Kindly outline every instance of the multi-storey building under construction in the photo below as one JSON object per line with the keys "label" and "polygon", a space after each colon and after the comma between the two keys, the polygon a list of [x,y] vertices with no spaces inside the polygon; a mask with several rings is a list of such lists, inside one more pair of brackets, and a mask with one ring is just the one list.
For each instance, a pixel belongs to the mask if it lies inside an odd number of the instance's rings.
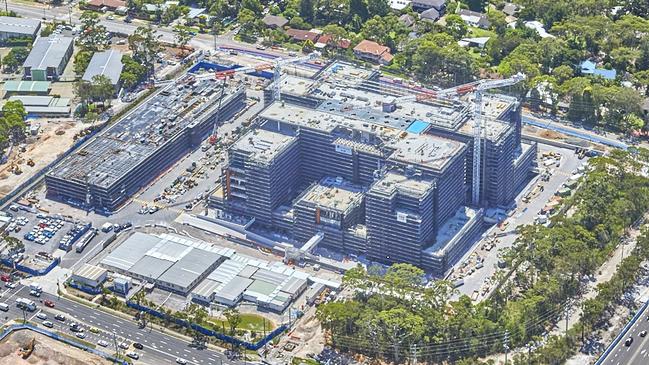
{"label": "multi-storey building under construction", "polygon": [[514,98],[490,94],[484,96],[483,170],[481,174],[481,203],[469,208],[472,180],[473,109],[470,100],[394,102],[395,98],[417,91],[404,85],[384,82],[377,73],[336,62],[313,78],[282,76],[282,101],[273,101],[270,92],[265,95],[266,108],[258,115],[255,127],[230,147],[228,164],[223,173],[221,185],[210,198],[220,217],[239,216],[254,218],[255,224],[287,233],[300,243],[317,241],[323,247],[364,256],[383,263],[408,262],[441,274],[466,251],[472,239],[481,227],[484,208],[509,206],[528,177],[536,158],[536,144],[521,143],[519,103]]}

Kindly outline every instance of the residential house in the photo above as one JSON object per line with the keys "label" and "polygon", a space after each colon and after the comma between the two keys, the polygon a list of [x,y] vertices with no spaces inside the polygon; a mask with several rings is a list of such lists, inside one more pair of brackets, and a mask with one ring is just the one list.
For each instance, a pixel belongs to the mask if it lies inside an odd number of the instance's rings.
{"label": "residential house", "polygon": [[594,62],[590,60],[584,60],[580,65],[580,70],[583,75],[591,75],[600,76],[608,80],[614,80],[616,77],[616,69],[609,70],[609,69],[598,68]]}
{"label": "residential house", "polygon": [[446,0],[412,0],[412,8],[414,11],[421,12],[433,8],[437,10],[441,14],[443,14],[446,8]]}
{"label": "residential house", "polygon": [[318,37],[316,44],[315,42],[315,47],[319,49],[323,49],[327,47],[334,47],[344,49],[350,48],[351,42],[349,39],[340,39],[336,44],[333,39],[332,35],[328,34],[323,34]]}
{"label": "residential house", "polygon": [[35,19],[11,17],[5,16],[0,16],[0,42],[3,42],[11,38],[29,38],[33,39],[37,36],[41,26],[40,20]]}
{"label": "residential house", "polygon": [[409,28],[413,26],[415,23],[415,18],[412,16],[408,14],[404,14],[399,17],[399,21],[407,27]]}
{"label": "residential house", "polygon": [[275,29],[282,29],[287,23],[288,25],[288,20],[285,18],[281,16],[277,16],[268,14],[262,20],[262,21],[268,28]]}
{"label": "residential house", "polygon": [[554,36],[548,33],[547,32],[544,27],[542,23],[538,21],[527,21],[524,23],[527,28],[534,29],[538,34],[541,38],[554,38]]}
{"label": "residential house", "polygon": [[457,42],[462,47],[478,48],[483,49],[485,48],[487,42],[489,41],[490,37],[476,37],[472,38],[464,38]]}
{"label": "residential house", "polygon": [[515,4],[511,3],[505,3],[504,8],[503,6],[502,12],[508,16],[515,16],[519,10],[519,6]]}
{"label": "residential house", "polygon": [[320,34],[316,32],[304,30],[288,28],[285,33],[294,41],[299,42],[303,42],[309,40],[315,44],[317,41]]}
{"label": "residential house", "polygon": [[114,11],[121,7],[126,7],[126,1],[120,0],[90,0],[86,2],[86,8],[93,10],[102,11]]}
{"label": "residential house", "polygon": [[437,9],[433,8],[423,11],[420,15],[420,19],[428,21],[433,22],[437,21],[440,17],[440,13]]}
{"label": "residential house", "polygon": [[371,62],[378,63],[385,65],[389,64],[392,60],[394,56],[390,53],[390,49],[387,47],[370,40],[362,40],[353,50],[356,57],[366,60]]}
{"label": "residential house", "polygon": [[40,81],[55,80],[59,79],[73,53],[73,44],[74,39],[69,37],[60,37],[40,37],[34,42],[33,47],[23,65],[24,71],[24,78],[28,80]]}
{"label": "residential house", "polygon": [[398,11],[402,10],[412,3],[412,0],[389,0],[389,5],[391,9]]}
{"label": "residential house", "polygon": [[461,9],[458,14],[464,21],[467,25],[484,29],[488,29],[490,27],[490,23],[488,19],[486,14],[473,11],[466,9]]}

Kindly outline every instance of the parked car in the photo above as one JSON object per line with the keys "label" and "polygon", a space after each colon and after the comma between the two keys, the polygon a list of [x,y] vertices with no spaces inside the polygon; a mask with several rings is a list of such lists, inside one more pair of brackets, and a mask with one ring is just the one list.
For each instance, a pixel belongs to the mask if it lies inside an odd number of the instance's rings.
{"label": "parked car", "polygon": [[59,321],[63,322],[67,319],[66,318],[64,315],[60,314],[56,314],[54,318]]}
{"label": "parked car", "polygon": [[181,365],[185,365],[187,364],[187,360],[180,358],[176,358],[176,363]]}
{"label": "parked car", "polygon": [[55,306],[54,302],[50,300],[45,300],[44,303],[45,306],[52,308],[56,307]]}
{"label": "parked car", "polygon": [[86,336],[84,332],[77,332],[75,335],[76,337],[81,339],[85,339]]}
{"label": "parked car", "polygon": [[107,347],[109,344],[108,342],[104,340],[101,340],[97,342],[98,345],[103,347]]}
{"label": "parked car", "polygon": [[43,312],[42,311],[38,313],[37,313],[36,317],[42,320],[46,320],[47,319],[47,315]]}
{"label": "parked car", "polygon": [[140,355],[138,353],[134,352],[129,352],[125,355],[131,358],[136,360],[139,359]]}
{"label": "parked car", "polygon": [[137,342],[133,344],[133,347],[137,349],[141,349],[140,350],[144,348],[143,344]]}
{"label": "parked car", "polygon": [[42,322],[43,326],[44,326],[48,328],[53,328],[54,325],[53,324],[51,321],[47,321],[47,320]]}

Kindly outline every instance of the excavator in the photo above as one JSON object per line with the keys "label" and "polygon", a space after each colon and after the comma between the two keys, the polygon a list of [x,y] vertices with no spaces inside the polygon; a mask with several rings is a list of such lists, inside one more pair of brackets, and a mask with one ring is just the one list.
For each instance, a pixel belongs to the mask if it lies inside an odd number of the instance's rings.
{"label": "excavator", "polygon": [[35,345],[35,337],[32,337],[32,338],[25,347],[19,349],[18,351],[18,355],[20,356],[24,359],[26,359],[33,353]]}

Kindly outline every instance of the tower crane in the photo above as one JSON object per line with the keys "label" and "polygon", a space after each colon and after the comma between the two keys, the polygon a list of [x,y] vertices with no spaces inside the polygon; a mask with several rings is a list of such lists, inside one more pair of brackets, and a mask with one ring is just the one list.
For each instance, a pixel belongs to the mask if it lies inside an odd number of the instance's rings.
{"label": "tower crane", "polygon": [[[474,106],[473,112],[474,116],[473,121],[473,145],[472,178],[472,203],[476,206],[480,206],[480,189],[481,185],[482,153],[481,147],[482,143],[484,124],[484,117],[482,113],[482,101],[483,93],[488,90],[513,85],[526,79],[525,74],[519,73],[505,79],[490,79],[480,80],[437,91],[430,91],[398,97],[389,102],[389,111],[393,111],[398,104],[405,102],[439,99],[465,95],[473,92],[475,95],[473,102]],[[359,107],[343,108],[344,112],[360,109],[367,108],[365,105]]]}
{"label": "tower crane", "polygon": [[208,140],[210,144],[215,144],[217,140],[217,133],[220,110],[226,84],[228,79],[238,74],[258,72],[273,68],[273,78],[271,86],[273,91],[273,100],[281,100],[281,89],[280,82],[282,66],[290,64],[304,62],[313,60],[320,56],[319,52],[315,51],[305,56],[284,59],[280,58],[273,62],[263,63],[258,65],[220,71],[203,75],[195,76],[195,80],[199,80],[213,77],[218,80],[223,80],[221,87],[221,92],[219,98],[215,121],[213,130]]}

